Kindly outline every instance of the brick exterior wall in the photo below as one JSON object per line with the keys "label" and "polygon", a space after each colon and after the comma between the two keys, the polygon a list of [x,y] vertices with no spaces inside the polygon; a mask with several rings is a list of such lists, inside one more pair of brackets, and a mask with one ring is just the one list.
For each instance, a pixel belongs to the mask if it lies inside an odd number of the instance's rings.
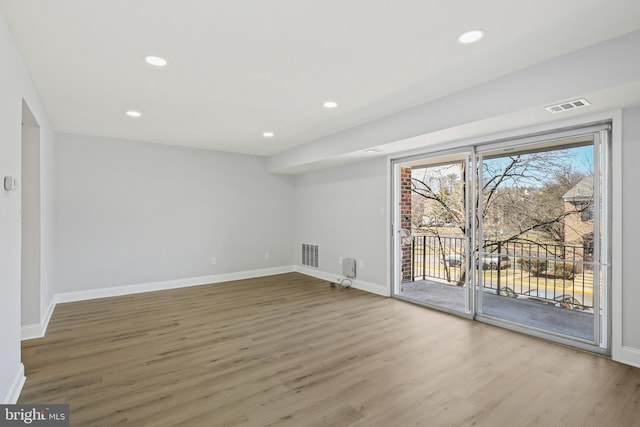
{"label": "brick exterior wall", "polygon": [[[565,245],[576,247],[575,252],[575,258],[577,261],[590,260],[590,257],[585,257],[583,246],[589,238],[587,236],[593,239],[594,227],[594,223],[592,219],[585,220],[582,213],[572,213],[564,218]],[[564,206],[565,211],[572,211],[583,207],[578,203],[573,203],[565,201]]]}
{"label": "brick exterior wall", "polygon": [[402,238],[401,242],[402,258],[402,281],[412,281],[411,269],[412,263],[411,236],[411,219],[412,215],[411,192],[411,168],[401,168],[401,220]]}

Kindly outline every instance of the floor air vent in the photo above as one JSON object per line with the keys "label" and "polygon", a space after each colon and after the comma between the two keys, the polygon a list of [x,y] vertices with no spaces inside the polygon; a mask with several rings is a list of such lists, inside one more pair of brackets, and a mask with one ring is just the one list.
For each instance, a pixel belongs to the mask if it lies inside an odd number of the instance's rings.
{"label": "floor air vent", "polygon": [[318,245],[302,244],[302,265],[307,266],[318,268]]}

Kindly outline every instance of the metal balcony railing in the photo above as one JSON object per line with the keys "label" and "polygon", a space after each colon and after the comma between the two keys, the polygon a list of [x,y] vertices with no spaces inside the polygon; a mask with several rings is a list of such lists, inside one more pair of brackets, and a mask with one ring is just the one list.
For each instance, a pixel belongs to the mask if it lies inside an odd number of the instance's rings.
{"label": "metal balcony railing", "polygon": [[[593,309],[593,270],[592,249],[588,247],[516,241],[505,242],[485,240],[475,260],[479,275],[484,290],[506,296],[530,298],[554,303],[567,308]],[[411,280],[436,280],[458,285],[464,285],[465,280],[467,239],[459,237],[447,237],[432,235],[416,235],[411,238]]]}

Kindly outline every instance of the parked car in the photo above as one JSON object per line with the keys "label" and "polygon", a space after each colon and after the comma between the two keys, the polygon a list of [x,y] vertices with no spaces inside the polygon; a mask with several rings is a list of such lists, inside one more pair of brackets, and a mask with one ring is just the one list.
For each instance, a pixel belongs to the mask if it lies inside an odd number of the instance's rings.
{"label": "parked car", "polygon": [[[505,269],[511,267],[511,262],[510,258],[506,255],[489,254],[482,258],[482,269],[497,269],[499,264],[500,269]],[[459,254],[449,254],[444,256],[445,263],[451,267],[458,267],[462,265],[463,256]]]}
{"label": "parked car", "polygon": [[444,259],[448,266],[453,267],[458,267],[462,265],[462,256],[458,254],[450,254],[444,256]]}
{"label": "parked car", "polygon": [[482,269],[490,269],[492,270],[500,268],[501,269],[505,269],[511,267],[511,261],[508,255],[503,255],[493,254],[489,254],[482,257]]}
{"label": "parked car", "polygon": [[[506,255],[500,255],[498,261],[498,255],[490,254],[482,257],[482,270],[497,270],[499,265],[501,270],[511,267],[511,259]],[[462,255],[456,254],[450,254],[444,256],[444,262],[446,262],[449,267],[460,267],[462,264]]]}

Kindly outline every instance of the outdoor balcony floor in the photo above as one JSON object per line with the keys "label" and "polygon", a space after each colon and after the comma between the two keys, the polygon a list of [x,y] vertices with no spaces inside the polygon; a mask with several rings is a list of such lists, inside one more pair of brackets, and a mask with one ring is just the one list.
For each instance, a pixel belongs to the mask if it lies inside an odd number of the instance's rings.
{"label": "outdoor balcony floor", "polygon": [[[593,313],[588,311],[567,309],[533,300],[500,296],[485,292],[483,296],[483,314],[529,326],[589,340],[593,340]],[[466,287],[455,286],[427,280],[421,280],[412,282],[403,282],[399,297],[421,303],[437,306],[451,311],[465,313],[465,297]]]}

